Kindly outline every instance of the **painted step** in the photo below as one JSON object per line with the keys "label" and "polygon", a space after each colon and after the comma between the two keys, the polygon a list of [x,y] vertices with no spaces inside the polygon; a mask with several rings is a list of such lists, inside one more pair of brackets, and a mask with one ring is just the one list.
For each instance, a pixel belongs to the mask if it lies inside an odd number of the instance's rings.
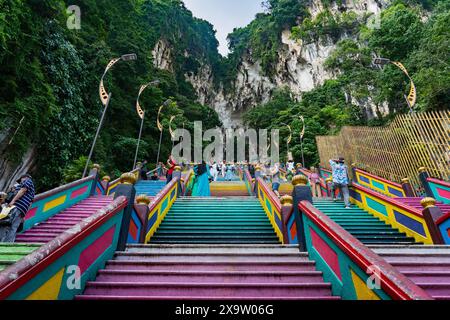
{"label": "painted step", "polygon": [[231,271],[225,272],[202,272],[200,275],[198,272],[178,271],[145,271],[111,270],[101,270],[98,275],[95,281],[106,282],[150,282],[154,283],[167,282],[215,283],[256,283],[260,282],[277,283],[296,283],[300,282],[317,283],[323,283],[323,277],[322,273],[317,271],[287,272],[281,273],[265,271],[247,271],[235,272]]}
{"label": "painted step", "polygon": [[4,270],[9,266],[28,255],[39,248],[42,244],[18,244],[16,243],[12,244],[0,243],[0,271]]}

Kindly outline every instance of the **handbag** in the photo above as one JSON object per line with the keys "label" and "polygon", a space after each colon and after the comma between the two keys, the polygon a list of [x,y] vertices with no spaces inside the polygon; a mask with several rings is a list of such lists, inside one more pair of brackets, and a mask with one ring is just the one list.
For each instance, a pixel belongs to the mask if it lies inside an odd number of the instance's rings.
{"label": "handbag", "polygon": [[13,206],[11,207],[3,207],[0,213],[0,225],[10,225],[12,224],[10,212],[17,207]]}

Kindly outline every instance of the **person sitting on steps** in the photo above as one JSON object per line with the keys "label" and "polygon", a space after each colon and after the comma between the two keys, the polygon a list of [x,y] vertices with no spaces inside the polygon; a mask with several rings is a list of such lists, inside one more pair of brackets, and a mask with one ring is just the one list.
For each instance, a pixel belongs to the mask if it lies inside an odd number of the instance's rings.
{"label": "person sitting on steps", "polygon": [[35,190],[32,178],[29,174],[25,174],[17,181],[18,185],[15,189],[16,193],[13,199],[9,202],[7,206],[12,209],[9,213],[8,217],[2,220],[2,225],[0,225],[0,242],[11,243],[15,242],[17,232],[19,232],[24,221],[24,218],[34,200]]}

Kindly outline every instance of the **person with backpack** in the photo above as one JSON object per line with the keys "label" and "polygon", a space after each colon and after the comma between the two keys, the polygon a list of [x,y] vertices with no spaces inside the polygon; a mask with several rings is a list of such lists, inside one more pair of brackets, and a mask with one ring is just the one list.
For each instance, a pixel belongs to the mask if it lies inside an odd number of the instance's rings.
{"label": "person with backpack", "polygon": [[12,200],[7,205],[7,209],[10,209],[7,216],[0,220],[0,243],[14,243],[18,230],[19,232],[24,221],[25,216],[34,200],[35,190],[32,178],[29,174],[25,174],[18,179],[15,189],[15,194]]}
{"label": "person with backpack", "polygon": [[333,190],[332,195],[333,201],[336,201],[335,196],[335,191],[340,190],[343,196],[344,201],[346,210],[350,208],[349,193],[349,182],[348,168],[345,164],[345,160],[342,156],[338,159],[331,159],[329,162],[332,169],[333,185]]}

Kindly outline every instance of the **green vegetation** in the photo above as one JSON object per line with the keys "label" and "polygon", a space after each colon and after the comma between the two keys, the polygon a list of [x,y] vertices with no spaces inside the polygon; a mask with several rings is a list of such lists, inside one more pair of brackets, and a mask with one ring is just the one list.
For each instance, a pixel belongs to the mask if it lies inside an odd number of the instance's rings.
{"label": "green vegetation", "polygon": [[[293,27],[293,36],[306,42],[315,41],[337,41],[335,50],[325,62],[325,67],[337,75],[336,79],[327,81],[321,86],[303,95],[301,102],[295,102],[291,97],[291,93],[285,90],[277,92],[269,103],[257,107],[248,112],[244,118],[247,124],[254,127],[280,128],[284,142],[289,132],[280,123],[291,124],[294,130],[294,138],[291,145],[292,152],[297,161],[301,160],[300,140],[299,136],[301,128],[298,116],[302,114],[306,118],[307,131],[304,139],[305,155],[307,165],[317,165],[319,161],[315,139],[316,135],[336,134],[344,125],[382,125],[389,121],[397,112],[409,112],[404,97],[409,92],[409,82],[405,75],[395,66],[389,65],[380,70],[372,65],[374,54],[402,62],[407,68],[417,87],[418,98],[416,110],[437,110],[449,108],[450,76],[449,68],[450,28],[450,1],[397,1],[382,12],[380,29],[369,29],[350,12],[333,17],[327,9],[313,20],[306,18],[297,26]],[[377,118],[369,120],[359,107],[351,103],[351,97],[364,102],[369,96],[374,104],[379,106],[387,102],[391,111],[391,115],[384,117],[379,113]],[[423,19],[424,12],[420,5],[427,9],[433,8],[428,19]],[[286,146],[282,143],[281,148],[285,157]],[[338,41],[344,32],[348,37]]]}
{"label": "green vegetation", "polygon": [[[162,157],[167,156],[171,145],[167,128],[170,115],[181,115],[173,122],[181,128],[183,121],[189,129],[193,120],[203,120],[205,128],[221,125],[217,115],[208,107],[195,103],[196,97],[193,87],[184,80],[184,73],[197,71],[200,61],[205,61],[214,66],[221,62],[217,50],[218,43],[212,27],[208,22],[194,18],[180,0],[82,0],[78,1],[46,0],[0,0],[0,132],[5,132],[8,137],[13,134],[21,118],[25,115],[25,120],[12,145],[5,150],[5,155],[12,161],[18,162],[29,147],[35,145],[38,151],[37,173],[36,178],[39,190],[46,190],[79,175],[80,157],[88,153],[102,110],[98,95],[99,80],[109,60],[132,51],[138,55],[138,61],[118,63],[108,75],[106,81],[107,90],[113,93],[111,103],[95,153],[93,161],[101,164],[105,172],[113,176],[131,169],[140,122],[134,106],[138,90],[141,85],[157,78],[161,80],[160,87],[149,89],[142,95],[141,104],[147,111],[140,159],[156,160],[159,132],[156,127],[156,117],[159,106],[169,97],[178,103],[165,112],[163,122],[166,128],[163,142]],[[161,36],[172,48],[173,73],[155,69],[152,62],[152,51]],[[66,8],[73,3],[81,7],[81,30],[70,30],[66,27],[67,17]]]}

